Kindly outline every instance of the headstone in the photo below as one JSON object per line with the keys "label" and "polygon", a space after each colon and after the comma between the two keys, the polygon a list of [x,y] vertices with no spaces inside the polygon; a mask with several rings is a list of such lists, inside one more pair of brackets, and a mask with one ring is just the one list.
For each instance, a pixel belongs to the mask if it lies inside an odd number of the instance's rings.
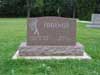
{"label": "headstone", "polygon": [[76,42],[76,20],[74,19],[69,18],[57,17],[38,17],[34,18],[28,18],[27,31],[27,42],[22,43],[19,48],[19,54],[17,55],[22,56],[83,56],[83,54],[84,46],[81,44]]}
{"label": "headstone", "polygon": [[92,16],[91,23],[86,27],[98,28],[100,28],[100,14],[92,14]]}
{"label": "headstone", "polygon": [[42,17],[38,18],[29,18],[28,29],[28,37],[27,41],[28,39],[27,44],[30,45],[54,45],[52,46],[57,45],[55,46],[60,45],[66,45],[64,46],[71,45],[75,45],[76,43],[76,20],[74,19],[70,19],[58,17]]}

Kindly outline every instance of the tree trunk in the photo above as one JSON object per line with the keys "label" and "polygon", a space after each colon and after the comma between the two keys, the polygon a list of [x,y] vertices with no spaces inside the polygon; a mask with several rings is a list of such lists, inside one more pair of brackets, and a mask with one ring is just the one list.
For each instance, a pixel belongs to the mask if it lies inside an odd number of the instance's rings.
{"label": "tree trunk", "polygon": [[27,17],[29,18],[30,17],[31,9],[30,4],[30,0],[27,0]]}

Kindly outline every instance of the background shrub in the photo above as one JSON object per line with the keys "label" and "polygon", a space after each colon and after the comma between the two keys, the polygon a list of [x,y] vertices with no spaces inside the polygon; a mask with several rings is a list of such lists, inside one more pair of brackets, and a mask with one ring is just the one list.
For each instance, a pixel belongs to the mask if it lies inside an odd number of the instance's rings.
{"label": "background shrub", "polygon": [[100,0],[28,0],[29,1],[29,5],[31,6],[28,6],[27,4],[27,0],[4,0],[0,0],[0,17],[27,17],[27,9],[30,7],[31,9],[31,11],[29,11],[31,17],[47,16],[56,16],[69,17],[78,18],[84,20],[90,20],[91,18],[91,14],[94,13],[100,13]]}

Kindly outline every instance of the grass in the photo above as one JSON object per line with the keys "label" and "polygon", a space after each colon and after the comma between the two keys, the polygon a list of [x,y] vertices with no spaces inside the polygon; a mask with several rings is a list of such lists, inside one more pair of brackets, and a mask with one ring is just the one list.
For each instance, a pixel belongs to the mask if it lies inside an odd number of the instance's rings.
{"label": "grass", "polygon": [[0,18],[0,75],[100,75],[100,30],[98,29],[94,29],[86,28],[86,23],[78,23],[77,26],[77,41],[78,41],[84,44],[85,48],[85,50],[93,59],[89,61],[87,60],[13,60],[11,59],[13,55],[16,51],[18,47],[21,42],[26,40],[26,22],[27,20],[23,18],[4,18]]}

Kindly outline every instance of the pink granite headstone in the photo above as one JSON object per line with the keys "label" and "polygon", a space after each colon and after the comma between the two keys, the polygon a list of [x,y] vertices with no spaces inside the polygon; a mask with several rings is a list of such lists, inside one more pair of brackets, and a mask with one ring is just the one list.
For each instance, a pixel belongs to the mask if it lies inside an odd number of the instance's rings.
{"label": "pink granite headstone", "polygon": [[29,18],[28,21],[28,29],[27,36],[28,34],[27,39],[27,45],[50,45],[50,46],[54,45],[59,46],[59,45],[63,46],[64,44],[64,46],[69,45],[75,45],[76,43],[76,20],[74,19],[59,17],[40,17],[36,18]]}
{"label": "pink granite headstone", "polygon": [[83,54],[84,46],[79,43],[76,43],[76,20],[74,19],[69,18],[57,17],[37,17],[39,18],[35,17],[37,18],[28,18],[27,33],[27,42],[21,44],[20,48],[19,49],[19,56],[82,56]]}

